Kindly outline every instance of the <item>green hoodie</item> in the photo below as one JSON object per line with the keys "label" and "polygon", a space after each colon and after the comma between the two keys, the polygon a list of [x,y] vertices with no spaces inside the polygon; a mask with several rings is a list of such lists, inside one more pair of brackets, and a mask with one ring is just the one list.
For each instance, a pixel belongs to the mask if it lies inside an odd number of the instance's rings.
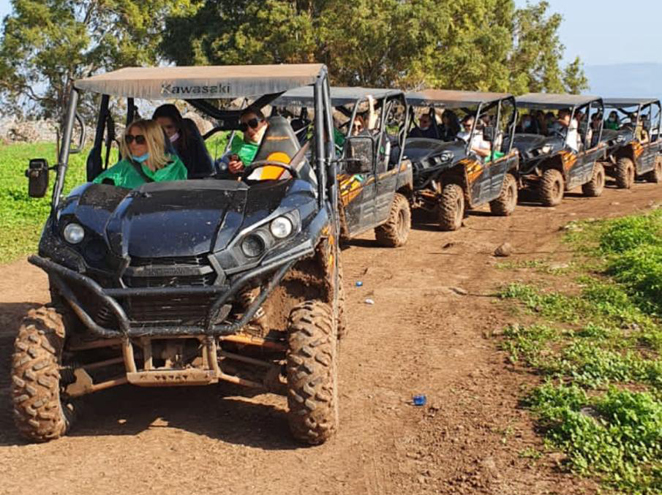
{"label": "green hoodie", "polygon": [[[124,159],[105,171],[94,179],[93,182],[98,184],[110,180],[115,186],[125,188],[132,189],[140,186],[146,182],[139,172],[133,166],[128,159]],[[169,156],[171,162],[161,169],[153,172],[144,165],[140,164],[145,175],[150,178],[155,182],[161,182],[183,180],[187,180],[187,170],[185,166],[175,154],[174,156]]]}

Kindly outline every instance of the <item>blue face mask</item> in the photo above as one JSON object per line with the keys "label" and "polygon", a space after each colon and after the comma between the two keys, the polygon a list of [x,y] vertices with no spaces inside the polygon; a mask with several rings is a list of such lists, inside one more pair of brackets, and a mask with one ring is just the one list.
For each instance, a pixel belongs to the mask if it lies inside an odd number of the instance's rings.
{"label": "blue face mask", "polygon": [[137,162],[142,164],[143,163],[149,158],[149,153],[145,153],[144,155],[138,156],[132,155],[132,159]]}

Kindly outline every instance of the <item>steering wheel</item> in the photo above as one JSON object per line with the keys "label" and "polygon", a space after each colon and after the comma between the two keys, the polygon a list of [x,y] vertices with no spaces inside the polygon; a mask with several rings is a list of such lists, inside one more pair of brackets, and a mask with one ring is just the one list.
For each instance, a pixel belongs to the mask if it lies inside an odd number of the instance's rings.
{"label": "steering wheel", "polygon": [[299,172],[293,167],[289,164],[282,162],[271,160],[262,160],[251,163],[249,166],[245,167],[242,173],[242,179],[244,180],[248,179],[251,174],[257,169],[264,168],[269,166],[273,166],[281,168],[290,173],[292,178],[299,179]]}

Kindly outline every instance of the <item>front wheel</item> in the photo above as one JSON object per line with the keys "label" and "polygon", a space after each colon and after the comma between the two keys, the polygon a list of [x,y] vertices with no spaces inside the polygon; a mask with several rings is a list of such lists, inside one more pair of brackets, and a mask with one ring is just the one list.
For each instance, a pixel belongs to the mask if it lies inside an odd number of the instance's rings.
{"label": "front wheel", "polygon": [[403,246],[407,241],[411,226],[411,211],[409,203],[406,197],[399,193],[395,193],[389,216],[386,222],[375,229],[375,233],[377,242],[381,246],[394,248]]}
{"label": "front wheel", "polygon": [[457,184],[447,184],[443,189],[441,198],[437,207],[437,216],[440,229],[446,231],[454,231],[459,229],[462,225],[465,209],[465,203],[464,192],[461,186]]}
{"label": "front wheel", "polygon": [[618,159],[616,166],[616,183],[618,188],[625,189],[630,189],[634,183],[636,175],[636,171],[634,163],[630,158],[622,157]]}
{"label": "front wheel", "polygon": [[44,442],[61,437],[68,431],[72,415],[62,402],[60,369],[62,350],[64,344],[65,328],[63,316],[53,307],[42,307],[30,311],[23,321],[15,341],[11,372],[12,378],[12,393],[15,424],[22,435],[31,441]]}
{"label": "front wheel", "polygon": [[514,211],[517,205],[518,197],[518,186],[516,178],[511,174],[506,174],[502,187],[500,196],[496,199],[489,203],[492,214],[500,216],[510,216]]}
{"label": "front wheel", "polygon": [[605,185],[605,181],[606,179],[604,167],[600,162],[595,162],[592,180],[582,186],[582,191],[584,196],[591,197],[596,197],[600,196],[603,192]]}
{"label": "front wheel", "polygon": [[651,172],[647,173],[645,177],[648,182],[655,183],[662,183],[662,157],[658,156],[656,160],[655,167]]}
{"label": "front wheel", "polygon": [[297,306],[291,311],[289,319],[287,362],[288,417],[290,429],[294,437],[298,440],[311,445],[322,444],[334,434],[338,426],[337,355],[337,333],[332,310],[329,305],[319,301],[307,301]]}
{"label": "front wheel", "polygon": [[564,179],[562,173],[555,169],[548,169],[543,174],[540,185],[540,199],[543,205],[551,207],[559,205],[562,201],[564,194]]}

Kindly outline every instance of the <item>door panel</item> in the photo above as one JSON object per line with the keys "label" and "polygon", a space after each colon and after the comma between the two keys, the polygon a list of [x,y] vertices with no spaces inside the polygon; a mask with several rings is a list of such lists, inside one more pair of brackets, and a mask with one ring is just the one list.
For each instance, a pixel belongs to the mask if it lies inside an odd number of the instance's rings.
{"label": "door panel", "polygon": [[376,187],[373,173],[365,174],[343,175],[339,176],[340,196],[345,209],[345,216],[350,236],[356,235],[375,224],[375,207]]}

